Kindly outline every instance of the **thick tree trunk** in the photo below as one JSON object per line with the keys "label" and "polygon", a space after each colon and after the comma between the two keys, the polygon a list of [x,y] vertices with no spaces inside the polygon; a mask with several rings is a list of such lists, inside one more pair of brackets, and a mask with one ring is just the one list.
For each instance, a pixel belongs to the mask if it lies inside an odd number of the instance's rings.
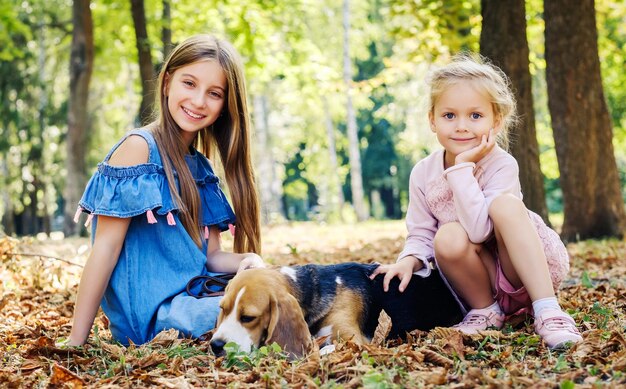
{"label": "thick tree trunk", "polygon": [[626,218],[612,142],[612,126],[603,91],[598,53],[594,0],[580,0],[574,7],[569,0],[545,0],[546,43],[547,81],[549,106],[555,137],[555,143],[560,172],[564,206],[564,223],[561,235],[567,240],[572,240],[613,236],[622,238],[626,222]]}
{"label": "thick tree trunk", "polygon": [[482,28],[480,40],[480,48],[481,54],[488,58],[503,70],[511,80],[517,103],[518,112],[520,120],[510,131],[512,140],[510,150],[518,162],[520,169],[520,179],[525,205],[548,221],[548,214],[545,197],[545,193],[539,159],[539,148],[536,136],[531,80],[529,69],[529,51],[526,33],[526,23],[525,4],[524,0],[512,0],[508,1],[494,0],[482,0],[481,4],[482,22]]}
{"label": "thick tree trunk", "polygon": [[144,0],[131,0],[131,11],[135,29],[136,45],[138,52],[138,57],[140,74],[142,85],[142,99],[139,111],[139,117],[141,125],[147,124],[152,120],[154,97],[154,84],[155,76],[150,49],[150,45],[147,33]]}
{"label": "thick tree trunk", "polygon": [[352,202],[359,221],[363,221],[368,219],[368,212],[364,200],[364,196],[360,155],[360,145],[356,117],[352,101],[352,63],[350,57],[350,48],[349,41],[350,25],[349,18],[350,14],[349,7],[349,0],[344,0],[343,5],[344,48],[343,53],[343,77],[346,88],[347,130],[349,145],[349,154],[351,181]]}
{"label": "thick tree trunk", "polygon": [[86,182],[87,175],[85,161],[88,139],[88,105],[89,85],[92,72],[94,51],[93,38],[93,24],[90,6],[90,0],[73,0],[73,33],[70,60],[70,94],[68,112],[68,131],[66,143],[67,149],[67,173],[65,187],[64,231],[66,235],[76,234],[79,229],[72,219]]}

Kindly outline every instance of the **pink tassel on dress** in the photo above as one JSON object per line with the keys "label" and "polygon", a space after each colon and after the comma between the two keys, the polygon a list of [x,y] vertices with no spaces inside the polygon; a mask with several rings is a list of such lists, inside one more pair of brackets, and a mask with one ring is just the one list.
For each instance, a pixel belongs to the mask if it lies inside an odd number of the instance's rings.
{"label": "pink tassel on dress", "polygon": [[92,218],[93,220],[94,215],[90,213],[87,218],[86,222],[85,222],[84,226],[87,227],[91,224]]}
{"label": "pink tassel on dress", "polygon": [[235,225],[231,224],[229,224],[228,227],[230,232],[233,237],[235,236],[235,229],[236,229]]}
{"label": "pink tassel on dress", "polygon": [[172,226],[176,225],[176,223],[173,214],[170,212],[168,212],[167,215],[167,219],[168,225]]}
{"label": "pink tassel on dress", "polygon": [[74,216],[73,221],[76,223],[78,223],[80,215],[82,211],[82,208],[79,206]]}
{"label": "pink tassel on dress", "polygon": [[147,215],[147,219],[149,224],[156,224],[157,222],[157,221],[152,211],[150,210],[149,209],[146,213]]}
{"label": "pink tassel on dress", "polygon": [[209,241],[209,230],[208,226],[205,226],[204,229],[204,236],[205,240]]}

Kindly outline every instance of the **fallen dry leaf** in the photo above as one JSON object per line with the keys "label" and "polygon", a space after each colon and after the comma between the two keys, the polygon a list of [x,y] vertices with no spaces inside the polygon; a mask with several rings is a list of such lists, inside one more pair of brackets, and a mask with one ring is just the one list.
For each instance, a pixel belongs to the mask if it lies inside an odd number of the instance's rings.
{"label": "fallen dry leaf", "polygon": [[25,371],[29,371],[39,369],[45,366],[45,365],[42,361],[38,360],[30,359],[25,359],[21,366],[21,370],[27,372]]}
{"label": "fallen dry leaf", "polygon": [[452,331],[444,340],[443,350],[449,355],[457,355],[461,359],[465,359],[465,347],[463,341],[463,334],[458,331]]}
{"label": "fallen dry leaf", "polygon": [[432,364],[439,365],[445,367],[450,367],[454,365],[453,361],[446,357],[441,355],[434,351],[425,348],[419,350],[424,356],[424,361],[434,363]]}
{"label": "fallen dry leaf", "polygon": [[378,324],[374,333],[374,335],[371,341],[372,345],[380,346],[384,343],[391,330],[392,326],[391,318],[389,316],[384,310],[381,310],[378,320]]}
{"label": "fallen dry leaf", "polygon": [[184,376],[180,376],[175,378],[157,378],[155,381],[156,383],[165,388],[171,388],[182,389],[193,388],[187,381]]}
{"label": "fallen dry leaf", "polygon": [[59,364],[56,363],[52,365],[52,373],[50,379],[50,385],[64,386],[70,384],[75,388],[79,389],[83,387],[85,383],[83,379],[82,379],[77,375]]}

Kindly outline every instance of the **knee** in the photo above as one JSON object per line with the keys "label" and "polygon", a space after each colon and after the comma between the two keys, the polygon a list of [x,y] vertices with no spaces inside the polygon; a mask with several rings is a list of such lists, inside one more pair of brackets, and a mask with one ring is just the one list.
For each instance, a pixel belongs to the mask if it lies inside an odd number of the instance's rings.
{"label": "knee", "polygon": [[434,239],[434,245],[435,255],[438,262],[444,262],[448,263],[461,260],[466,257],[472,248],[472,244],[465,230],[459,223],[454,222],[445,224],[439,228]]}
{"label": "knee", "polygon": [[496,224],[498,221],[507,220],[511,218],[516,218],[527,213],[527,210],[525,205],[521,199],[511,194],[502,194],[494,199],[489,206],[489,215]]}

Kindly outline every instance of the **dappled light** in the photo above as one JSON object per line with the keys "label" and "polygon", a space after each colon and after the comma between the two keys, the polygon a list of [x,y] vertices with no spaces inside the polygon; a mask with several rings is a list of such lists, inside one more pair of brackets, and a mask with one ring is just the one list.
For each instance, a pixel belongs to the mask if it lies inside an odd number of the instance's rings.
{"label": "dappled light", "polygon": [[[626,0],[0,0],[0,388],[165,388],[243,387],[435,388],[435,387],[626,387]],[[353,262],[391,264],[378,268],[405,280],[430,266],[475,308],[466,317],[489,329],[469,335],[452,328],[413,331],[405,339],[391,339],[393,308],[382,311],[371,343],[315,338],[312,353],[294,361],[277,343],[244,352],[234,342],[223,344],[223,356],[208,345],[215,329],[196,339],[185,338],[175,328],[161,332],[147,343],[126,346],[114,340],[132,338],[138,343],[152,339],[156,329],[174,327],[197,336],[212,326],[220,310],[217,298],[196,300],[182,286],[203,270],[229,274],[240,268]],[[481,69],[478,75],[444,70],[461,57]],[[496,287],[524,284],[525,290],[491,294]],[[560,284],[555,300],[542,261],[545,258],[554,285]],[[409,300],[422,307],[423,301],[437,305],[436,313],[447,312],[439,300]],[[550,349],[564,340],[583,340],[569,347]],[[408,299],[375,298],[406,307]],[[518,313],[534,306],[540,320]],[[503,304],[520,295],[519,310]],[[499,331],[505,312],[516,312]],[[241,314],[245,324],[258,317]],[[355,312],[364,304],[345,304]],[[377,323],[369,314],[368,331]],[[337,286],[346,280],[333,274]]]}

